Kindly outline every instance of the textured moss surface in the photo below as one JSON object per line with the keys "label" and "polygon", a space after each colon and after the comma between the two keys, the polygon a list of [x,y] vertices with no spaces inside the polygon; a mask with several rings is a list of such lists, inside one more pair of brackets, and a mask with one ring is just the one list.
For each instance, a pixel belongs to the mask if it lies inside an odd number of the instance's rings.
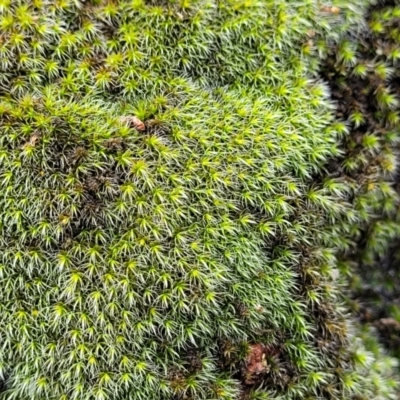
{"label": "textured moss surface", "polygon": [[337,115],[345,120],[350,133],[343,143],[343,156],[336,165],[336,171],[351,189],[351,200],[362,222],[354,226],[353,233],[355,241],[342,257],[341,268],[344,273],[351,276],[351,288],[354,300],[353,307],[359,312],[363,322],[372,323],[379,331],[383,340],[393,352],[399,356],[400,331],[399,306],[399,256],[398,252],[400,232],[399,213],[399,185],[398,172],[399,150],[399,102],[398,95],[400,72],[399,63],[400,27],[399,23],[400,7],[390,0],[371,6],[366,16],[367,25],[357,36],[340,42],[325,62],[324,75],[332,86],[332,94],[338,105]]}
{"label": "textured moss surface", "polygon": [[[313,1],[207,2],[160,3],[133,1],[4,1],[0,1],[1,130],[0,143],[0,311],[1,371],[6,379],[3,399],[236,399],[375,398],[391,398],[393,360],[381,357],[379,348],[365,348],[337,299],[335,251],[346,245],[342,220],[351,224],[359,218],[346,200],[347,188],[332,180],[317,184],[327,160],[338,155],[337,141],[342,126],[333,122],[333,109],[326,87],[311,77],[319,63],[305,43],[312,34],[328,34],[333,40],[359,18],[362,6],[326,10]],[[262,342],[264,354],[260,364],[250,367],[251,352]]]}

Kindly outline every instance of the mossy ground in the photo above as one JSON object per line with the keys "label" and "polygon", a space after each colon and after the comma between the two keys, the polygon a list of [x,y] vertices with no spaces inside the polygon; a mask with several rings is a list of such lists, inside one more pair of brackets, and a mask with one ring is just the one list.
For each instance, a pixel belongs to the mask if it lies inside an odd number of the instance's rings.
{"label": "mossy ground", "polygon": [[[326,163],[339,155],[338,140],[344,133],[340,123],[334,123],[334,111],[326,85],[314,78],[319,62],[307,40],[314,35],[335,40],[362,16],[362,2],[332,10],[312,1],[297,2],[277,1],[242,2],[236,1],[167,2],[50,0],[16,1],[0,0],[0,94],[1,98],[0,177],[0,255],[1,372],[6,378],[3,399],[147,399],[326,399],[394,398],[393,360],[383,356],[376,344],[362,338],[339,301],[335,253],[351,239],[344,228],[361,220],[347,200],[348,188],[333,178],[318,184],[316,177],[324,173]],[[262,348],[261,364],[254,351]]]}

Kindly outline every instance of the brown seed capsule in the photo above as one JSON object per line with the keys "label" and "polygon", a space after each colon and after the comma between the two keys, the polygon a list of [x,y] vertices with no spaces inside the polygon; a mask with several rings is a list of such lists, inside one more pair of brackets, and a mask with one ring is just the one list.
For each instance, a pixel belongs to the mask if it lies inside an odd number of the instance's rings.
{"label": "brown seed capsule", "polygon": [[144,131],[146,130],[146,126],[145,125],[138,117],[134,116],[123,116],[120,118],[122,122],[127,124],[131,127],[134,128],[139,131]]}

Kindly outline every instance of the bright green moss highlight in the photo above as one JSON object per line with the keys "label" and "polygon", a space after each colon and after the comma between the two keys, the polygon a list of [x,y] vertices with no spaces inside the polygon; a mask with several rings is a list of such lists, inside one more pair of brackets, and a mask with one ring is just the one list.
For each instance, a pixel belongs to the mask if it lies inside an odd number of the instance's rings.
{"label": "bright green moss highlight", "polygon": [[[358,359],[352,359],[353,334],[337,299],[337,285],[331,280],[335,273],[335,249],[347,246],[340,227],[333,224],[338,220],[355,219],[345,200],[346,190],[332,184],[323,185],[314,180],[330,157],[337,156],[337,138],[342,132],[336,129],[326,86],[311,77],[317,64],[300,49],[310,30],[337,35],[360,13],[344,9],[340,16],[322,15],[316,1],[294,3],[285,1],[164,3],[41,0],[0,2],[1,129],[0,146],[0,314],[1,370],[7,378],[7,389],[0,397],[6,399],[162,399],[321,398],[349,399],[368,389],[368,394],[382,390],[363,368],[362,345]],[[269,361],[272,372],[265,379],[264,388],[243,385],[242,371],[250,343],[261,342],[278,349],[279,358]],[[146,131],[128,124],[132,115],[145,122]],[[391,374],[391,364],[378,377],[385,385]]]}

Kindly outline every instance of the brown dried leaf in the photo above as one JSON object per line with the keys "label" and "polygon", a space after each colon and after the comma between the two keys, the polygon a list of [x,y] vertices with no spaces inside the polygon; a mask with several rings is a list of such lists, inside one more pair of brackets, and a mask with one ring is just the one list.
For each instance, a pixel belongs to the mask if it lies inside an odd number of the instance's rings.
{"label": "brown dried leaf", "polygon": [[321,11],[333,14],[339,14],[341,11],[342,10],[338,7],[336,6],[322,6],[321,9]]}
{"label": "brown dried leaf", "polygon": [[28,141],[23,145],[23,148],[25,148],[29,146],[33,146],[34,147],[38,141],[40,137],[40,135],[36,133],[35,133],[33,134],[32,134]]}
{"label": "brown dried leaf", "polygon": [[266,361],[265,356],[264,349],[265,351],[265,347],[262,343],[258,343],[249,346],[249,352],[246,358],[246,364],[244,369],[245,383],[248,384],[253,384],[257,379],[259,375],[265,373],[269,372],[269,367]]}
{"label": "brown dried leaf", "polygon": [[122,116],[120,119],[122,122],[127,124],[131,127],[134,128],[139,131],[145,131],[146,129],[146,127],[143,121],[141,121],[138,117],[134,116]]}

